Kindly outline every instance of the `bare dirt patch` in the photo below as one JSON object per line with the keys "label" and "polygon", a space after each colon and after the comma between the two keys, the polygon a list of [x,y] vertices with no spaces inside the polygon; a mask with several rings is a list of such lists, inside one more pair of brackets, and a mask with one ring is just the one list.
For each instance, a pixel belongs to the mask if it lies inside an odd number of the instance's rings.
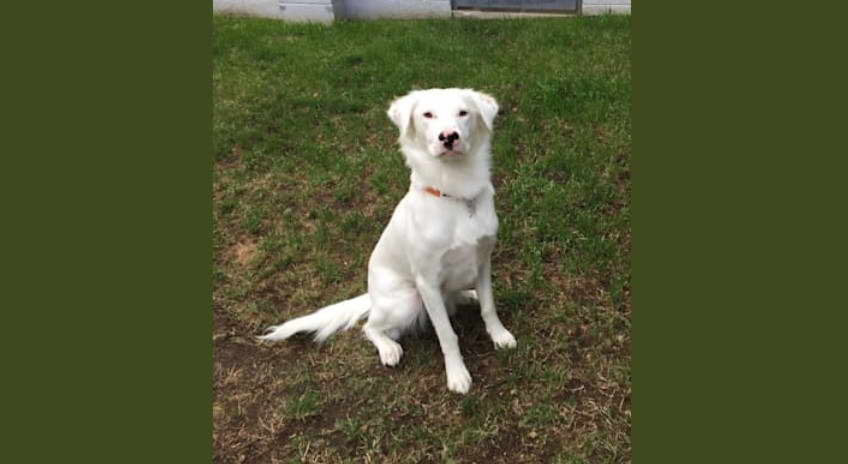
{"label": "bare dirt patch", "polygon": [[248,239],[247,241],[238,243],[233,246],[231,253],[235,260],[240,266],[245,267],[255,258],[257,251],[257,245]]}

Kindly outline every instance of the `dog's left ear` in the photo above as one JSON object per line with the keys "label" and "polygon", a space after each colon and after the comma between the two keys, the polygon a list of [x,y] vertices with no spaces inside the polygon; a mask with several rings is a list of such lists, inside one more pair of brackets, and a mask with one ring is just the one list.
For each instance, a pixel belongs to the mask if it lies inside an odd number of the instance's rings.
{"label": "dog's left ear", "polygon": [[395,125],[399,128],[401,137],[406,137],[413,128],[412,119],[412,114],[418,99],[416,92],[411,92],[405,96],[395,99],[391,104],[387,112],[389,117]]}
{"label": "dog's left ear", "polygon": [[489,131],[492,131],[494,119],[498,112],[499,106],[495,98],[487,94],[473,90],[467,88],[467,91],[478,109],[482,119]]}

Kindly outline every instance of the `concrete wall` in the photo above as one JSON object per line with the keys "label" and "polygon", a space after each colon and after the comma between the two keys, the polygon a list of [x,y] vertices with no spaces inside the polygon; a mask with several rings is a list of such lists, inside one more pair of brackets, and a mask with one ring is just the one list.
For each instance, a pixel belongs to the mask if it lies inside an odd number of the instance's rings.
{"label": "concrete wall", "polygon": [[[329,23],[336,19],[415,18],[426,17],[451,17],[451,0],[213,0],[213,10],[217,12],[229,12],[296,21]],[[608,13],[631,13],[631,0],[582,0],[582,13],[588,15]]]}
{"label": "concrete wall", "polygon": [[229,12],[296,21],[329,23],[336,19],[416,18],[427,17],[451,17],[451,0],[213,0],[213,10],[217,12]]}
{"label": "concrete wall", "polygon": [[587,15],[594,15],[608,13],[612,13],[631,14],[631,0],[582,0],[582,14]]}
{"label": "concrete wall", "polygon": [[279,0],[213,0],[213,11],[218,12],[230,12],[272,18],[283,19],[282,11],[279,6]]}
{"label": "concrete wall", "polygon": [[451,0],[344,0],[347,17],[353,19],[398,18],[445,17],[451,17]]}
{"label": "concrete wall", "polygon": [[213,0],[213,11],[218,12],[229,12],[299,22],[307,22],[330,23],[335,19],[344,18],[344,6],[345,0]]}

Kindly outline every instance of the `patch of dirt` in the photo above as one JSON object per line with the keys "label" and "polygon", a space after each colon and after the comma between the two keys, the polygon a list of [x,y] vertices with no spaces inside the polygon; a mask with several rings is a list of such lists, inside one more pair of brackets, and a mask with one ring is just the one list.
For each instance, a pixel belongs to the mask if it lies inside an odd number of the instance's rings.
{"label": "patch of dirt", "polygon": [[245,336],[251,332],[225,313],[223,309],[215,309],[213,313],[213,360],[216,365],[220,364],[224,370],[243,365],[248,361],[256,357],[261,351],[257,345]]}
{"label": "patch of dirt", "polygon": [[255,257],[257,253],[257,245],[253,240],[248,237],[245,237],[239,242],[232,246],[229,251],[229,255],[232,256],[234,261],[243,267],[247,267]]}
{"label": "patch of dirt", "polygon": [[549,462],[556,453],[560,447],[554,437],[545,436],[545,432],[538,432],[517,427],[505,427],[495,436],[490,438],[484,443],[480,443],[475,446],[466,447],[461,455],[461,462],[480,464],[542,463]]}

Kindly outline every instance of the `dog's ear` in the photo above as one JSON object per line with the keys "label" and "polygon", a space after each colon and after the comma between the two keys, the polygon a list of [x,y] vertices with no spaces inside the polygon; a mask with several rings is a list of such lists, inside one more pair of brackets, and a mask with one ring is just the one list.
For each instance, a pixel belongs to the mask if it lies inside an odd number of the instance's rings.
{"label": "dog's ear", "polygon": [[481,117],[485,125],[492,132],[494,119],[498,112],[499,106],[495,98],[487,94],[470,89],[466,89],[472,100],[478,109]]}
{"label": "dog's ear", "polygon": [[411,92],[405,96],[395,99],[391,104],[387,112],[389,117],[395,125],[399,128],[401,137],[405,137],[411,132],[414,127],[412,120],[413,112],[418,100],[417,92]]}

